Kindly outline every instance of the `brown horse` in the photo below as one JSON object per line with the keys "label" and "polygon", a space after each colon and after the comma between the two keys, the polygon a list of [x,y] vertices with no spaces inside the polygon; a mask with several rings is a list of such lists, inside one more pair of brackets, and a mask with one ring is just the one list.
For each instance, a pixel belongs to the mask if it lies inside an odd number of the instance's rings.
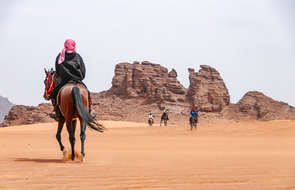
{"label": "brown horse", "polygon": [[[83,162],[85,158],[84,146],[84,142],[86,137],[85,130],[86,132],[86,125],[95,130],[100,132],[104,132],[104,127],[96,122],[93,118],[89,113],[88,91],[83,84],[75,83],[70,83],[65,85],[60,89],[59,93],[59,97],[60,101],[58,105],[61,112],[63,116],[58,118],[58,127],[56,135],[57,140],[60,146],[61,151],[65,152],[64,147],[61,141],[61,133],[64,123],[66,123],[68,133],[72,151],[72,160],[76,159],[75,158],[74,150],[75,140],[75,131],[78,118],[80,122],[80,125],[81,153],[83,157]],[[44,82],[45,86],[44,97],[46,100],[50,100],[50,94],[54,88],[57,84],[57,81],[55,77],[55,72],[52,68],[49,72],[45,68],[46,78]]]}
{"label": "brown horse", "polygon": [[162,121],[164,121],[164,126],[167,126],[167,121],[169,120],[168,115],[168,113],[167,112],[163,112],[162,117],[161,115],[160,126],[162,125]]}

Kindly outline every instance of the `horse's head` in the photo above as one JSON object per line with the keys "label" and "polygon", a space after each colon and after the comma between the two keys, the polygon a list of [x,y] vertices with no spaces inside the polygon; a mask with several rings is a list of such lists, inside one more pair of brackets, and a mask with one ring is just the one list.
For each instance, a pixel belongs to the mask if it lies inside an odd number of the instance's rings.
{"label": "horse's head", "polygon": [[46,77],[44,81],[45,88],[43,97],[45,98],[43,99],[49,100],[50,98],[50,94],[53,90],[55,86],[55,72],[51,67],[51,70],[48,70],[48,72],[45,68],[44,70],[45,70]]}

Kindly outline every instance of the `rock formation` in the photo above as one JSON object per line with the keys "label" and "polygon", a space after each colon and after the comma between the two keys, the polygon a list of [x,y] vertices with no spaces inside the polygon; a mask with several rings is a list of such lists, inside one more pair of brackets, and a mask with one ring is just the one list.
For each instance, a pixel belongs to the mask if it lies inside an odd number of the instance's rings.
{"label": "rock formation", "polygon": [[195,72],[194,69],[188,69],[189,73],[190,87],[189,85],[188,96],[193,105],[197,106],[201,111],[210,112],[220,112],[225,106],[229,105],[230,101],[230,96],[227,88],[222,78],[217,70],[209,66],[205,65],[201,65],[199,72]]}
{"label": "rock formation", "polygon": [[295,108],[283,102],[273,100],[272,98],[266,96],[262,93],[257,91],[251,91],[246,93],[243,97],[237,104],[238,109],[241,113],[245,114],[254,119],[265,120],[270,120],[289,119],[295,119]]}
{"label": "rock formation", "polygon": [[[237,104],[230,104],[230,96],[222,78],[217,70],[207,65],[201,65],[201,69],[196,73],[193,69],[189,69],[189,75],[190,85],[188,89],[184,88],[177,79],[177,72],[173,69],[168,73],[168,69],[160,65],[144,61],[145,62],[123,63],[117,64],[115,68],[115,74],[112,81],[112,86],[109,90],[98,93],[92,93],[93,108],[97,113],[97,119],[102,120],[118,120],[146,122],[148,113],[152,111],[155,116],[156,122],[159,121],[163,109],[168,107],[169,111],[170,123],[188,123],[189,111],[192,105],[197,105],[200,110],[200,122],[218,120],[232,120],[236,121],[243,120],[263,120],[286,119],[295,119],[295,108],[285,103],[276,101],[259,92],[248,92],[244,96]],[[18,105],[13,107],[1,125],[2,126],[29,124],[54,121],[48,115],[52,109],[52,104],[41,104],[36,107]]]}
{"label": "rock formation", "polygon": [[13,105],[7,98],[0,96],[0,123],[2,122],[4,118],[8,113],[10,109],[11,109]]}
{"label": "rock formation", "polygon": [[180,83],[177,79],[177,73],[173,68],[168,74],[168,69],[158,64],[154,64],[147,61],[145,61],[140,64],[139,62],[134,62],[133,64],[127,63],[121,63],[116,65],[115,70],[115,75],[112,81],[112,86],[110,90],[115,95],[126,98],[144,98],[153,102],[161,102],[166,101],[171,102],[175,102],[179,101],[184,102],[186,90]]}
{"label": "rock formation", "polygon": [[48,104],[40,104],[37,106],[31,106],[17,105],[13,106],[9,112],[9,113],[5,118],[3,123],[1,123],[1,126],[4,127],[12,125],[16,125],[31,124],[36,123],[53,122],[54,120],[49,117],[48,114],[52,109],[52,105]]}

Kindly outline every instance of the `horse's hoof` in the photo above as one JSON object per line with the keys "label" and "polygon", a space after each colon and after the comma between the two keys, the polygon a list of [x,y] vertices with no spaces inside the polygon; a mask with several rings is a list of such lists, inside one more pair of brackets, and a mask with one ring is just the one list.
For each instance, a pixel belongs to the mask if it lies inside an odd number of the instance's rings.
{"label": "horse's hoof", "polygon": [[86,161],[86,159],[84,155],[82,158],[82,163],[85,163]]}
{"label": "horse's hoof", "polygon": [[63,152],[63,156],[66,156],[67,152],[65,149],[61,152]]}

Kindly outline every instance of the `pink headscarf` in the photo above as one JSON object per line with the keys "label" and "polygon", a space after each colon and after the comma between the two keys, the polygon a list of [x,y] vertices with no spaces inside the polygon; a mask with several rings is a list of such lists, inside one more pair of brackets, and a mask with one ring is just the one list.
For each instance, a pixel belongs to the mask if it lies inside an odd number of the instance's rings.
{"label": "pink headscarf", "polygon": [[71,39],[67,39],[64,43],[64,47],[60,54],[58,61],[58,64],[61,64],[65,59],[65,52],[71,53],[75,51],[76,49],[76,45],[75,41]]}

